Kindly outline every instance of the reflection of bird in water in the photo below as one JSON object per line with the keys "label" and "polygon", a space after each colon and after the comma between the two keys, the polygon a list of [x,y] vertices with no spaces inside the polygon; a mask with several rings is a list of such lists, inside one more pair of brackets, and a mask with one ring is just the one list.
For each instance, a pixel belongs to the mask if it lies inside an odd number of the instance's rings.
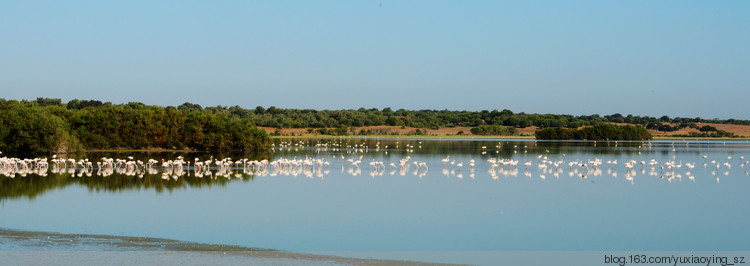
{"label": "reflection of bird in water", "polygon": [[[683,175],[694,181],[701,176],[690,173],[695,167],[695,162],[683,162],[670,154],[664,154],[674,159],[660,163],[653,159],[647,161],[636,158],[610,158],[607,167],[601,168],[601,159],[574,158],[567,162],[564,154],[555,161],[556,156],[545,149],[541,149],[542,153],[518,158],[486,158],[489,176],[496,180],[502,174],[505,178],[516,176],[519,171],[515,167],[519,160],[523,160],[525,168],[524,176],[538,175],[545,180],[547,175],[557,178],[564,173],[560,167],[568,164],[568,176],[593,179],[603,174],[615,177],[622,176],[632,184],[637,173],[652,176],[656,179],[661,174],[666,181],[680,180]],[[246,159],[232,160],[228,158],[203,161],[197,158],[187,160],[180,157],[173,159],[148,159],[148,163],[134,160],[134,156],[127,156],[127,160],[103,158],[95,165],[102,170],[115,168],[115,173],[120,173],[120,168],[127,176],[157,173],[171,170],[174,174],[172,178],[185,177],[181,174],[187,165],[188,177],[193,173],[196,177],[211,176],[210,168],[213,163],[222,171],[214,174],[218,177],[239,177],[240,171],[234,172],[234,168],[249,169],[245,174],[257,176],[298,175],[322,177],[323,166],[330,163],[322,160],[310,158],[301,153],[305,160],[295,159],[270,164]],[[477,162],[473,160],[462,162],[448,156],[441,158],[437,157],[427,162],[410,161],[408,156],[397,163],[379,161],[379,157],[368,158],[368,144],[330,145],[332,147],[349,147],[349,151],[324,155],[341,159],[342,173],[349,167],[351,175],[359,175],[362,162],[370,163],[370,173],[379,176],[390,170],[391,175],[398,173],[405,175],[409,174],[421,177],[426,175],[428,163],[442,162],[445,168],[446,176],[463,176],[462,167],[467,166],[470,177],[474,178],[473,168]],[[745,174],[750,175],[749,162],[745,160],[745,156],[711,155],[718,158],[725,156],[728,160],[722,163],[719,159],[711,160],[711,168],[707,163],[708,155],[695,154],[695,160],[704,160],[704,166],[711,176],[729,175],[732,167],[739,168],[731,161],[737,158],[740,168],[746,168]],[[53,154],[50,167],[53,173],[65,172],[73,169],[58,169],[65,166],[74,168],[75,176],[89,175],[85,172],[79,173],[78,169],[92,169],[94,164],[86,159],[60,159]],[[305,152],[304,145],[317,147],[316,154],[325,150],[328,145],[313,144],[309,142],[282,144],[277,148],[292,146],[300,148],[299,152]],[[22,169],[43,163],[20,160],[17,165]],[[3,170],[9,175],[22,176],[18,170]],[[410,151],[414,149],[416,145],[402,144]],[[644,170],[646,162],[650,166],[648,171]],[[482,151],[492,146],[481,146]],[[514,145],[513,149],[518,149],[520,145]],[[643,145],[639,149],[651,146]],[[536,164],[539,168],[531,167]],[[353,158],[346,161],[346,157]]]}

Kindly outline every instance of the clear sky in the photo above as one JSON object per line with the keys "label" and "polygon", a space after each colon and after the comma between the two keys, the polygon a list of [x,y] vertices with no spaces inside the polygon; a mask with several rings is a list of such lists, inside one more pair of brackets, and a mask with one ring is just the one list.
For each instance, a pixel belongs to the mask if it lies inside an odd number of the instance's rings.
{"label": "clear sky", "polygon": [[268,107],[330,109],[383,108],[473,110],[511,109],[515,112],[568,114],[632,114],[636,115],[750,119],[750,1],[308,1],[0,1],[0,97],[8,99],[62,98],[65,102],[74,98],[124,103],[134,101],[163,106],[191,102],[206,106]]}

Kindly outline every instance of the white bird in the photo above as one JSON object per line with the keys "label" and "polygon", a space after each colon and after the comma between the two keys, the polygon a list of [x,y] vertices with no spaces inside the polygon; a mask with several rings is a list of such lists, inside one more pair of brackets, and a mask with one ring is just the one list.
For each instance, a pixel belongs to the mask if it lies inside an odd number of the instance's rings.
{"label": "white bird", "polygon": [[449,161],[450,156],[447,156],[447,157],[441,160],[441,161],[444,165],[448,163]]}

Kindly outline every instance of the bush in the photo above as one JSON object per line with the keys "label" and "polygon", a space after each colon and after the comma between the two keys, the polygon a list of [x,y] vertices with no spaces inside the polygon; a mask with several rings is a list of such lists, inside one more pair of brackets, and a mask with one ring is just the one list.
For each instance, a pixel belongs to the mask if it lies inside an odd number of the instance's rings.
{"label": "bush", "polygon": [[98,101],[86,101],[72,100],[67,104],[59,103],[59,100],[41,98],[33,102],[0,100],[0,150],[14,154],[29,154],[67,152],[88,149],[101,149],[188,148],[207,151],[254,151],[263,149],[271,142],[266,131],[256,128],[250,119],[232,115],[228,110],[204,109],[196,105],[180,105],[183,110],[173,107],[148,106],[138,103],[115,105]]}
{"label": "bush", "polygon": [[538,130],[535,132],[536,139],[547,140],[624,140],[647,140],[652,138],[652,135],[644,128],[640,126],[633,126],[627,125],[623,126],[619,126],[612,124],[601,123],[590,127],[585,127],[579,130],[560,127],[547,128]]}
{"label": "bush", "polygon": [[475,135],[487,135],[508,136],[515,135],[519,132],[516,128],[508,126],[492,125],[484,125],[475,127],[470,130],[471,133]]}
{"label": "bush", "polygon": [[423,131],[419,129],[416,129],[408,133],[406,134],[408,135],[424,135],[425,131]]}
{"label": "bush", "polygon": [[712,131],[717,131],[717,128],[709,125],[705,125],[705,126],[699,128],[699,131],[703,132]]}
{"label": "bush", "polygon": [[333,134],[335,135],[344,136],[348,135],[349,128],[346,126],[342,125],[337,128],[333,130]]}

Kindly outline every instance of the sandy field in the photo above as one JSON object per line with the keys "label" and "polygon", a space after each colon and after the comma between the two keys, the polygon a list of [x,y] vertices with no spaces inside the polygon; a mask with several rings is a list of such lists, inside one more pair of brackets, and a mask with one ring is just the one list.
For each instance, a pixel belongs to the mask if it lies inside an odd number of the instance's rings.
{"label": "sandy field", "polygon": [[[697,127],[702,127],[708,125],[716,127],[716,129],[725,131],[733,133],[738,136],[745,137],[750,137],[750,126],[744,125],[718,124],[710,123],[696,123]],[[653,130],[648,130],[655,136],[659,136],[682,135],[686,135],[692,132],[701,133],[698,129],[694,129],[690,127],[671,132],[665,132]]]}

